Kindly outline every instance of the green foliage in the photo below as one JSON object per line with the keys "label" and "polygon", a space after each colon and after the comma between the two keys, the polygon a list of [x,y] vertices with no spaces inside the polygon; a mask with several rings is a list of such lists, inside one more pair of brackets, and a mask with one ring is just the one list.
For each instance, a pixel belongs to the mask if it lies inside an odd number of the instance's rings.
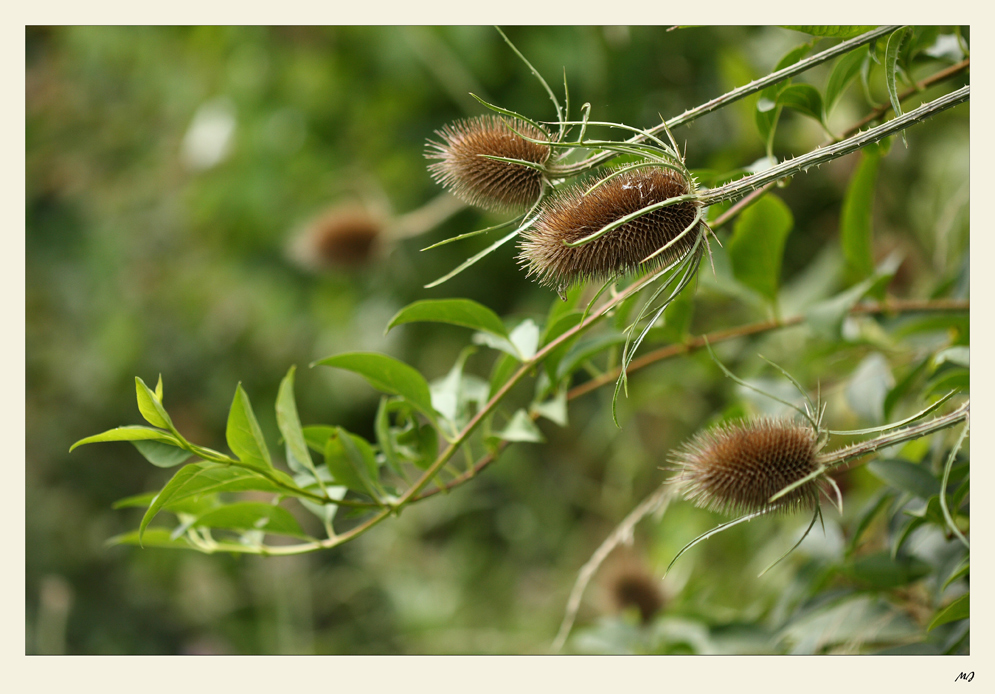
{"label": "green foliage", "polygon": [[[175,618],[185,632],[207,632],[236,652],[544,652],[561,617],[570,582],[605,537],[606,524],[622,520],[668,477],[660,469],[693,433],[726,420],[792,414],[789,408],[811,397],[825,456],[863,445],[867,451],[834,477],[843,501],[823,504],[821,516],[723,519],[675,498],[642,527],[627,560],[615,554],[595,577],[602,592],[625,602],[620,576],[639,563],[666,597],[648,617],[626,602],[615,613],[594,602],[582,604],[565,650],[596,653],[691,653],[968,652],[970,487],[966,408],[970,371],[966,214],[915,207],[924,190],[967,185],[966,156],[938,172],[935,163],[967,139],[966,109],[956,108],[911,129],[901,163],[883,145],[865,148],[848,182],[838,164],[791,170],[775,196],[763,187],[740,207],[751,173],[853,137],[828,135],[827,116],[887,121],[886,104],[902,114],[901,86],[929,78],[951,62],[932,47],[956,35],[951,28],[905,28],[840,55],[805,83],[797,76],[749,92],[743,85],[865,33],[870,27],[791,27],[813,38],[789,49],[799,35],[775,28],[685,30],[511,27],[505,37],[482,27],[308,29],[292,40],[256,28],[147,31],[148,47],[124,30],[57,30],[58,71],[77,70],[90,129],[119,107],[133,125],[158,112],[175,129],[161,139],[136,130],[122,150],[87,152],[100,138],[54,138],[78,159],[43,150],[81,98],[62,74],[47,98],[61,107],[29,106],[29,421],[57,402],[67,427],[28,427],[29,461],[55,459],[42,432],[71,430],[77,439],[64,470],[76,488],[101,489],[96,503],[67,503],[34,472],[29,487],[30,551],[28,582],[108,563],[127,605],[123,621],[159,624]],[[450,120],[492,109],[552,123],[549,97],[562,135],[543,178],[551,196],[609,165],[695,166],[704,196],[731,184],[739,191],[713,203],[695,251],[673,266],[554,294],[527,282],[509,248],[532,217],[503,221],[473,210],[442,213],[423,163],[422,141]],[[322,261],[315,241],[307,268],[291,266],[284,233],[309,216],[340,180],[363,190],[361,206],[379,220],[375,252],[350,269]],[[151,142],[180,143],[203,100],[217,92],[232,100],[236,126],[231,159],[177,177],[172,156],[145,150]],[[78,540],[58,545],[59,532],[77,539],[75,513],[114,505],[86,535],[147,550],[122,549],[66,569]],[[161,375],[154,389],[135,378],[139,413],[150,426],[124,426],[91,436],[134,410],[117,403],[132,374],[160,371],[171,381],[168,413]],[[77,168],[118,173],[64,210],[65,187]],[[608,105],[571,114],[544,80],[522,81],[521,75],[557,74],[566,65],[572,102]],[[80,653],[133,648],[120,633],[101,647],[78,621],[70,639]],[[86,335],[87,369],[66,370],[73,329]],[[159,92],[121,77],[161,69],[175,87]],[[121,202],[176,218],[136,240],[147,219]],[[773,67],[744,49],[746,38],[786,53]],[[194,649],[157,633],[134,651]],[[673,113],[673,104],[711,104],[722,81],[728,96],[692,115]],[[277,560],[233,561],[236,554],[301,555],[299,564]],[[723,380],[702,350],[705,341],[740,387]],[[187,79],[183,61],[229,66]],[[159,179],[141,178],[144,164],[117,171],[122,161],[154,163]],[[146,615],[132,596],[145,593],[164,611]],[[64,227],[79,236],[44,244],[40,238]],[[484,241],[466,230],[501,228],[505,236]],[[522,576],[536,576],[541,600],[522,587]],[[859,73],[873,104],[849,87]],[[79,614],[113,609],[115,594]],[[935,262],[931,250],[942,236],[948,258]],[[937,82],[923,101],[957,88]],[[444,279],[450,298],[434,298],[431,288]],[[298,374],[288,363],[331,366]],[[687,154],[671,153],[670,130]],[[80,276],[100,291],[76,291]],[[71,441],[51,436],[61,456]],[[224,440],[232,454],[205,447]]]}
{"label": "green foliage", "polygon": [[793,217],[791,211],[778,197],[768,195],[746,210],[738,219],[729,246],[729,252],[735,278],[772,303],[776,302],[780,281],[782,257],[786,240],[793,227]]}

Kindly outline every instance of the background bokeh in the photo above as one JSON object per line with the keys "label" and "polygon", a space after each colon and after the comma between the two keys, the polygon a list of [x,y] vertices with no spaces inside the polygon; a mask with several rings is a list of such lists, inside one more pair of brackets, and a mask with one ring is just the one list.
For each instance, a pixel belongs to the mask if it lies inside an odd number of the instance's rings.
{"label": "background bokeh", "polygon": [[[576,401],[568,430],[543,423],[548,445],[514,445],[476,481],[415,507],[338,550],[292,558],[232,557],[104,545],[108,538],[138,526],[138,510],[111,510],[114,500],[161,486],[172,472],[150,466],[128,443],[86,446],[67,454],[74,440],[123,424],[139,423],[133,378],[164,379],[166,404],[179,429],[192,441],[221,449],[227,412],[237,382],[249,393],[268,439],[278,438],[272,407],[281,377],[296,363],[298,406],[303,423],[335,423],[370,439],[378,395],[356,377],[306,364],[337,352],[366,350],[392,353],[432,379],[444,376],[469,338],[460,328],[420,323],[382,334],[397,309],[421,298],[469,297],[508,317],[544,316],[556,295],[526,280],[509,245],[440,288],[421,288],[490,242],[481,237],[422,253],[429,243],[499,222],[501,217],[455,207],[429,178],[423,157],[426,138],[448,121],[484,112],[467,92],[540,120],[555,117],[546,95],[492,27],[31,27],[27,29],[26,443],[26,649],[28,653],[543,653],[555,634],[576,572],[614,525],[662,480],[666,452],[731,403],[730,389],[704,357],[661,363],[632,380],[617,430],[606,409],[610,391]],[[593,118],[648,127],[766,73],[804,34],[774,28],[510,27],[506,33],[557,90],[565,67],[573,107],[590,101]],[[966,296],[968,115],[966,104],[911,130],[881,163],[875,212],[877,255],[900,249],[906,258],[892,292],[922,298],[947,282]],[[662,589],[678,618],[675,650],[763,650],[772,641],[762,625],[793,609],[790,571],[751,580],[807,522],[790,520],[745,526],[696,550]],[[639,650],[638,615],[614,604],[621,580],[657,576],[682,543],[716,523],[713,515],[675,504],[662,527],[647,521],[632,547],[616,553],[592,585],[580,615],[581,651]],[[806,174],[779,192],[796,218],[784,259],[784,282],[799,296],[839,288],[838,205],[857,159],[850,157]],[[676,131],[692,168],[726,170],[748,166],[765,154],[753,118],[754,97]],[[763,343],[764,356],[782,360],[806,384],[853,370],[872,350],[831,351],[787,330]],[[757,305],[736,300],[702,276],[692,333],[764,317]],[[782,156],[809,150],[825,137],[814,120],[785,115],[774,150]],[[831,124],[842,130],[868,112],[855,84],[833,114]],[[859,473],[850,480],[856,508],[877,482]],[[471,357],[467,370],[487,377],[492,356]],[[800,78],[822,87],[830,69],[824,65]],[[839,526],[828,522],[827,554]],[[923,75],[950,63],[938,57]],[[819,548],[798,557],[803,568]]]}

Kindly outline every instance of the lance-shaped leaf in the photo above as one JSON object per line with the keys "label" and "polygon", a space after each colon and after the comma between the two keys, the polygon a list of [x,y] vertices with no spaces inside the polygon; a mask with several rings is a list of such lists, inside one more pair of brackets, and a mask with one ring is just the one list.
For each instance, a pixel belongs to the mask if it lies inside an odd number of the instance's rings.
{"label": "lance-shaped leaf", "polygon": [[489,308],[469,299],[444,299],[440,300],[424,300],[415,302],[400,310],[391,320],[387,327],[386,332],[397,325],[414,322],[438,322],[461,326],[507,338],[508,333],[500,318]]}
{"label": "lance-shaped leaf", "polygon": [[861,154],[861,160],[849,183],[843,203],[840,228],[840,238],[847,263],[859,280],[871,275],[874,269],[874,263],[872,249],[872,219],[875,184],[880,161],[880,156],[875,152]]}
{"label": "lance-shaped leaf", "polygon": [[432,407],[429,386],[423,376],[412,367],[389,356],[376,353],[347,353],[318,360],[315,364],[348,370],[363,376],[371,386],[389,394],[397,395],[407,400],[424,414],[434,420],[436,415]]}
{"label": "lance-shaped leaf", "polygon": [[272,470],[273,466],[270,454],[248,398],[239,383],[230,410],[226,430],[226,438],[229,446],[242,463],[258,469]]}
{"label": "lance-shaped leaf", "polygon": [[122,426],[79,440],[71,446],[70,453],[79,446],[92,443],[118,441],[130,441],[151,440],[179,447],[179,441],[170,433],[149,427],[143,426]]}
{"label": "lance-shaped leaf", "polygon": [[294,383],[295,367],[291,367],[281,383],[279,388],[276,405],[276,415],[278,426],[285,440],[288,466],[295,472],[310,472],[316,475],[313,462],[310,456],[297,411],[294,395]]}
{"label": "lance-shaped leaf", "polygon": [[378,484],[378,470],[373,450],[365,440],[348,432],[340,427],[334,427],[334,433],[325,441],[325,463],[336,482],[358,492],[377,498],[381,496]]}
{"label": "lance-shaped leaf", "polygon": [[[143,417],[152,425],[164,429],[173,430],[173,425],[160,400],[156,395],[144,382],[141,378],[136,377],[136,388],[138,407]],[[161,387],[157,386],[157,388],[161,393]]]}
{"label": "lance-shaped leaf", "polygon": [[737,220],[733,236],[728,245],[734,275],[738,281],[754,290],[773,303],[776,299],[779,285],[783,252],[787,236],[793,227],[793,216],[785,203],[775,196],[767,195],[745,210]]}

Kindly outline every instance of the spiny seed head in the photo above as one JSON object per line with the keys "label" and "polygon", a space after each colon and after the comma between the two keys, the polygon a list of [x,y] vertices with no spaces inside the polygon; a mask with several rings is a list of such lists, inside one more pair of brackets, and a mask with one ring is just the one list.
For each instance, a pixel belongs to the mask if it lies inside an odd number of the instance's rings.
{"label": "spiny seed head", "polygon": [[798,487],[772,504],[768,501],[773,495],[817,470],[817,435],[812,429],[786,420],[762,419],[744,423],[730,424],[697,435],[674,454],[673,459],[679,474],[671,480],[680,485],[685,498],[711,510],[733,514],[751,513],[769,510],[774,506],[788,512],[817,503],[820,480],[816,478]]}
{"label": "spiny seed head", "polygon": [[[686,201],[654,210],[625,223],[597,239],[579,247],[569,247],[563,244],[578,241],[627,215],[653,204],[690,193],[691,185],[681,174],[666,168],[651,167],[631,170],[617,175],[585,195],[594,183],[573,187],[553,197],[543,208],[537,221],[523,233],[519,259],[541,284],[561,289],[580,281],[609,279],[635,270],[644,271],[672,263],[687,254],[693,246],[701,229],[700,224],[679,236],[694,220],[698,205],[696,201]],[[677,241],[653,258],[645,259],[679,237]],[[611,175],[610,170],[600,181]]]}
{"label": "spiny seed head", "polygon": [[466,203],[474,206],[495,210],[521,210],[533,204],[540,196],[544,182],[544,172],[524,165],[490,159],[480,155],[496,156],[526,161],[543,166],[551,154],[551,146],[528,141],[512,130],[512,128],[532,139],[550,140],[547,133],[525,122],[489,115],[456,121],[436,132],[443,142],[429,141],[426,158],[440,160],[428,167],[436,181]]}

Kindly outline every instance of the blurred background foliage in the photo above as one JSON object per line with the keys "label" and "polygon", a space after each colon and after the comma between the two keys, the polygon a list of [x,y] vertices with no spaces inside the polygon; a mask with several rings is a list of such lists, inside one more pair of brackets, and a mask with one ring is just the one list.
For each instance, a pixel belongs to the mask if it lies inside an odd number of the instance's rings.
{"label": "blurred background foliage", "polygon": [[[769,406],[735,389],[703,355],[660,363],[630,379],[629,398],[620,402],[620,431],[610,422],[610,387],[572,403],[567,430],[543,422],[547,445],[516,444],[474,482],[420,505],[336,551],[273,559],[104,546],[108,537],[137,527],[140,510],[111,510],[115,499],[161,487],[172,472],[148,465],[129,444],[86,446],[68,456],[72,441],[139,419],[133,398],[135,375],[151,384],[162,373],[168,409],[187,439],[223,447],[226,415],[237,382],[250,394],[268,440],[279,438],[271,407],[288,365],[298,364],[297,397],[303,423],[336,423],[371,440],[378,395],[356,376],[303,366],[336,352],[366,350],[392,353],[432,379],[444,376],[469,338],[465,329],[417,323],[382,334],[397,309],[419,298],[471,297],[506,317],[544,317],[556,295],[526,280],[508,246],[439,288],[421,288],[490,243],[482,237],[421,253],[429,243],[502,221],[500,216],[460,209],[418,237],[399,220],[440,195],[425,168],[424,141],[445,122],[484,111],[467,93],[541,120],[555,117],[549,99],[491,27],[464,27],[28,27],[27,32],[27,275],[26,648],[29,653],[538,653],[549,649],[577,571],[614,526],[663,479],[667,452],[707,422]],[[662,523],[643,522],[632,547],[615,551],[588,591],[570,649],[585,652],[818,652],[825,649],[862,650],[869,623],[876,642],[895,643],[922,626],[916,606],[941,600],[939,586],[924,587],[914,571],[896,586],[875,586],[807,619],[799,604],[851,586],[839,561],[848,523],[881,488],[881,480],[862,468],[846,477],[844,520],[833,511],[798,552],[761,580],[755,574],[793,543],[808,519],[769,519],[740,526],[687,554],[663,584],[662,570],[682,544],[719,522],[716,515],[674,502]],[[788,50],[810,39],[801,33],[775,28],[588,27],[509,27],[508,35],[555,88],[565,67],[573,106],[590,101],[594,118],[648,127],[768,72]],[[909,130],[882,161],[875,192],[875,258],[899,249],[904,260],[888,292],[897,297],[967,296],[969,111],[966,104]],[[922,354],[912,346],[966,341],[966,316],[944,318],[903,343],[890,340],[877,322],[861,322],[845,344],[812,338],[804,326],[725,346],[720,355],[744,376],[771,375],[753,355],[761,351],[813,388],[820,379],[837,422],[863,423],[860,394],[846,400],[852,371],[888,388]],[[777,191],[795,219],[784,253],[782,310],[787,316],[846,286],[839,244],[840,203],[860,154],[809,172]],[[752,97],[676,131],[691,168],[728,172],[764,157]],[[731,291],[702,268],[691,325],[693,335],[765,318],[764,305]],[[781,157],[810,150],[826,138],[815,120],[783,115],[773,150]],[[829,126],[840,132],[870,111],[856,82],[834,111]],[[930,535],[917,544],[920,561],[950,561],[948,544]],[[823,87],[832,65],[823,65],[794,80]],[[467,370],[487,378],[493,355],[471,356]],[[954,62],[942,55],[922,62],[918,79]],[[871,81],[874,99],[887,102],[884,86]],[[863,625],[850,634],[839,623]]]}

